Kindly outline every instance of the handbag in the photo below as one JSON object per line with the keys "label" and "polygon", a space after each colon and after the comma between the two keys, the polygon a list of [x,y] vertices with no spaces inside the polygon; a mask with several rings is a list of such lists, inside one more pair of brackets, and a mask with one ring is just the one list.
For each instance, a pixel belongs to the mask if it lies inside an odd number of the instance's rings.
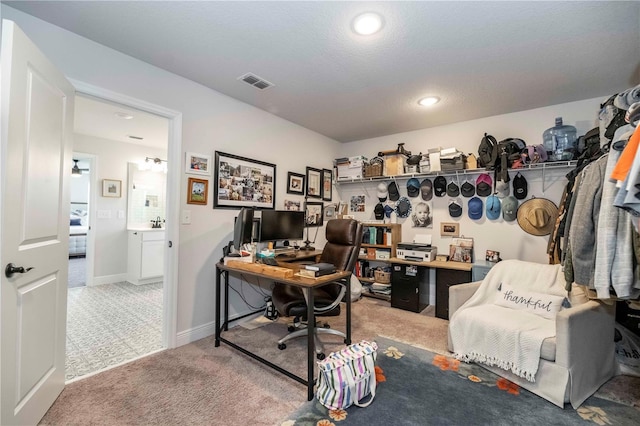
{"label": "handbag", "polygon": [[[319,373],[316,397],[321,404],[330,410],[345,409],[354,404],[361,407],[365,407],[372,403],[375,396],[376,383],[375,370],[375,362],[377,354],[377,346],[375,342],[362,341],[358,343],[352,344],[337,352],[333,352],[326,358],[317,362],[319,369]],[[368,395],[372,395],[367,402],[359,402]]]}

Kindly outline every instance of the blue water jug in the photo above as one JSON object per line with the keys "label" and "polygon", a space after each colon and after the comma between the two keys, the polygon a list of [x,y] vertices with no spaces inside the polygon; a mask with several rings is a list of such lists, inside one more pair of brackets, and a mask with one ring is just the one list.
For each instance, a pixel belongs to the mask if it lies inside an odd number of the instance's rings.
{"label": "blue water jug", "polygon": [[543,136],[543,141],[546,152],[547,150],[548,161],[565,161],[572,160],[576,151],[577,137],[576,127],[563,124],[562,117],[555,118],[555,126],[544,131]]}

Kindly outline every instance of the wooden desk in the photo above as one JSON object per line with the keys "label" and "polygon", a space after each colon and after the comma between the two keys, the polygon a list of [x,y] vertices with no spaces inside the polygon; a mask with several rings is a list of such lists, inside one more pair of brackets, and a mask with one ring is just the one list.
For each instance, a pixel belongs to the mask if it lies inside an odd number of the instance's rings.
{"label": "wooden desk", "polygon": [[[282,278],[262,273],[256,273],[227,266],[220,262],[216,264],[216,289],[215,346],[219,347],[222,342],[287,376],[307,386],[308,400],[312,400],[314,396],[314,366],[315,344],[314,335],[315,321],[313,293],[312,288],[320,287],[336,281],[343,280],[346,286],[346,344],[351,344],[351,303],[350,272],[340,271],[336,273],[317,278],[309,278],[297,276],[290,278]],[[306,379],[298,376],[243,348],[236,344],[221,337],[222,331],[227,331],[229,320],[228,312],[229,304],[229,273],[248,275],[265,279],[269,279],[301,288],[305,293],[307,304],[308,332],[307,347],[307,354],[308,366]],[[224,318],[221,322],[221,275],[224,275],[225,286],[224,305]],[[301,267],[293,263],[279,262],[279,265],[290,268],[297,272]],[[305,255],[316,256],[314,252],[306,252]],[[302,257],[296,257],[299,261]]]}
{"label": "wooden desk", "polygon": [[[414,265],[420,267],[436,269],[436,279],[435,283],[436,291],[436,298],[435,313],[436,317],[443,319],[448,319],[449,314],[448,309],[449,287],[453,285],[464,283],[471,282],[472,263],[444,261],[418,262],[396,258],[392,258],[388,261],[393,264]],[[419,293],[410,295],[418,300],[412,300],[412,306],[416,309],[409,309],[415,311],[420,311],[424,306],[419,304]],[[396,303],[397,307],[401,307],[409,303],[405,300]],[[406,296],[409,294],[405,291],[402,295]],[[419,290],[417,286],[413,293]],[[392,288],[392,303],[394,291]]]}

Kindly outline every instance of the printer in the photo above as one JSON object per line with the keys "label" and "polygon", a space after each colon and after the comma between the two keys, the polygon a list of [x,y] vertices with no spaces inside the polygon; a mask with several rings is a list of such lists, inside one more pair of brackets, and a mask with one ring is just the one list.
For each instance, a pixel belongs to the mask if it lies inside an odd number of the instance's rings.
{"label": "printer", "polygon": [[396,253],[397,258],[405,260],[423,262],[429,262],[434,261],[437,253],[437,247],[433,247],[431,244],[431,235],[420,235],[415,238],[413,242],[401,242],[397,244]]}

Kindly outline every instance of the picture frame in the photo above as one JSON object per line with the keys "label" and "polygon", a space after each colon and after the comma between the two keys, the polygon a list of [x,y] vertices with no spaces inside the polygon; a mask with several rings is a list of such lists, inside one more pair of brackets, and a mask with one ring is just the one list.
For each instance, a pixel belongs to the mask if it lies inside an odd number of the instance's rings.
{"label": "picture frame", "polygon": [[102,197],[110,197],[119,198],[121,197],[121,193],[122,181],[120,180],[107,179],[103,179],[102,184]]}
{"label": "picture frame", "polygon": [[305,175],[289,171],[287,177],[287,193],[291,194],[304,195],[305,193],[305,187],[306,177]]}
{"label": "picture frame", "polygon": [[208,180],[189,177],[188,179],[187,202],[188,204],[207,205],[208,201]]}
{"label": "picture frame", "polygon": [[337,204],[328,204],[324,206],[324,216],[323,220],[326,221],[337,218],[337,211],[338,207]]}
{"label": "picture frame", "polygon": [[328,169],[322,169],[322,199],[325,201],[332,201],[332,194],[333,174],[332,170]]}
{"label": "picture frame", "polygon": [[285,199],[284,202],[284,210],[291,211],[302,211],[302,201],[298,200],[289,200]]}
{"label": "picture frame", "polygon": [[215,171],[214,184],[214,199],[213,208],[233,208],[252,207],[258,209],[274,209],[276,194],[276,165],[261,161],[222,152],[215,152],[214,167]]}
{"label": "picture frame", "polygon": [[442,222],[441,224],[440,231],[440,235],[442,236],[446,236],[457,237],[460,235],[459,228],[459,223],[451,222]]}
{"label": "picture frame", "polygon": [[190,174],[194,174],[210,176],[211,174],[210,170],[211,168],[211,156],[208,155],[195,153],[191,152],[187,152],[185,159],[185,173]]}
{"label": "picture frame", "polygon": [[486,261],[493,262],[497,262],[501,260],[499,251],[491,250],[486,250],[486,258],[485,256]]}
{"label": "picture frame", "polygon": [[305,226],[310,227],[319,227],[323,225],[323,202],[305,202]]}
{"label": "picture frame", "polygon": [[310,198],[322,198],[322,170],[310,167],[306,167],[306,196]]}

